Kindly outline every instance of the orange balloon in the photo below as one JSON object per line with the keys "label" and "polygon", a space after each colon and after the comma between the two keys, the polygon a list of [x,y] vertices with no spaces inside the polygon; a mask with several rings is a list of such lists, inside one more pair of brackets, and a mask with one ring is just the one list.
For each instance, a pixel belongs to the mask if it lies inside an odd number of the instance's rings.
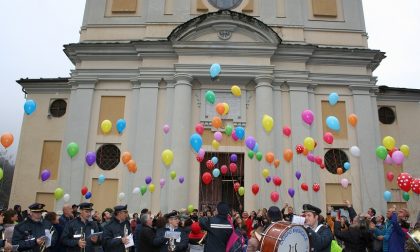
{"label": "orange balloon", "polygon": [[224,107],[223,103],[217,103],[215,107],[216,112],[220,115],[223,115],[225,111],[225,105]]}
{"label": "orange balloon", "polygon": [[222,125],[222,119],[221,121],[220,117],[216,116],[214,118],[213,116],[212,125],[213,127],[217,129],[218,127],[219,129]]}
{"label": "orange balloon", "polygon": [[137,170],[137,166],[135,161],[133,160],[129,160],[127,163],[128,170],[133,173],[135,173]]}
{"label": "orange balloon", "polygon": [[266,161],[271,164],[274,160],[275,157],[273,153],[271,152],[267,152],[265,156]]}
{"label": "orange balloon", "polygon": [[305,147],[302,153],[304,156],[307,156],[309,152],[310,151],[306,148]]}
{"label": "orange balloon", "polygon": [[132,156],[130,152],[123,152],[121,157],[123,164],[127,165],[126,164],[132,159]]}
{"label": "orange balloon", "polygon": [[350,114],[348,117],[348,120],[349,124],[353,126],[354,127],[356,126],[358,121],[358,117],[354,114]]}
{"label": "orange balloon", "polygon": [[274,162],[275,169],[276,167],[277,169],[280,164],[280,160],[278,159],[275,159]]}
{"label": "orange balloon", "polygon": [[343,173],[343,169],[340,167],[336,169],[338,170],[336,171],[338,175],[344,174]]}
{"label": "orange balloon", "polygon": [[283,153],[283,156],[286,161],[289,162],[293,159],[293,151],[290,149],[285,149]]}
{"label": "orange balloon", "polygon": [[14,140],[14,138],[12,134],[8,132],[7,132],[1,135],[1,144],[5,147],[3,148],[7,148],[12,145],[12,144]]}

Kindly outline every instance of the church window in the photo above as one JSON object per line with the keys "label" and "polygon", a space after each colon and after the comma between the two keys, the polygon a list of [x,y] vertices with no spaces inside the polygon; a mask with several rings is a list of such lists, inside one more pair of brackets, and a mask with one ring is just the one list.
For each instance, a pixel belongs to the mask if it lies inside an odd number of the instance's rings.
{"label": "church window", "polygon": [[120,161],[120,157],[121,153],[119,149],[116,145],[112,144],[104,144],[97,150],[96,155],[96,162],[99,167],[103,170],[111,170],[115,168],[119,163]]}

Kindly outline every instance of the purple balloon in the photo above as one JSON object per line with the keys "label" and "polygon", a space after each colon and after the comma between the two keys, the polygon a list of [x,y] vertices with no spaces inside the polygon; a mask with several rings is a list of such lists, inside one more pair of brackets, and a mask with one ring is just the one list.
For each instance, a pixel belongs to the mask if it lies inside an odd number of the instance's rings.
{"label": "purple balloon", "polygon": [[152,182],[152,178],[149,176],[148,175],[145,179],[145,183],[148,184],[150,184]]}
{"label": "purple balloon", "polygon": [[404,161],[404,154],[400,151],[396,151],[392,153],[392,159],[393,163],[397,165],[401,165]]}
{"label": "purple balloon", "polygon": [[165,184],[165,179],[161,178],[160,181],[160,186],[162,189]]}
{"label": "purple balloon", "polygon": [[288,190],[288,194],[291,195],[289,196],[293,198],[295,193],[295,190],[293,188],[289,188]]}
{"label": "purple balloon", "polygon": [[230,158],[231,162],[232,162],[236,163],[237,161],[237,155],[235,154],[231,154]]}
{"label": "purple balloon", "polygon": [[205,150],[201,148],[200,147],[198,154],[199,157],[204,158],[205,152]]}
{"label": "purple balloon", "polygon": [[41,172],[41,179],[43,182],[49,179],[51,174],[49,170],[45,169]]}
{"label": "purple balloon", "polygon": [[184,181],[184,176],[180,176],[179,178],[179,182],[182,184]]}
{"label": "purple balloon", "polygon": [[246,146],[251,150],[253,150],[255,146],[256,142],[255,138],[252,136],[248,136],[245,141]]}
{"label": "purple balloon", "polygon": [[92,166],[95,163],[96,159],[96,153],[94,152],[88,152],[86,155],[86,164],[87,162],[88,166]]}
{"label": "purple balloon", "polygon": [[301,172],[300,171],[296,171],[295,175],[298,180],[300,180],[301,176]]}
{"label": "purple balloon", "polygon": [[313,153],[308,153],[307,158],[309,161],[314,162],[315,161],[315,157],[314,157]]}
{"label": "purple balloon", "polygon": [[267,183],[270,183],[271,181],[271,177],[269,176],[268,175],[265,179]]}
{"label": "purple balloon", "polygon": [[223,137],[221,132],[218,131],[214,133],[214,139],[219,142],[223,140],[222,139]]}

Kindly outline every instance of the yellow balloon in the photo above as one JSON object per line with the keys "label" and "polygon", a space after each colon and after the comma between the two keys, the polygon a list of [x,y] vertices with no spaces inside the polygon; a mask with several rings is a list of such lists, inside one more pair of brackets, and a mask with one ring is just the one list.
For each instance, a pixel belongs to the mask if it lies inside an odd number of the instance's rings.
{"label": "yellow balloon", "polygon": [[222,103],[224,107],[224,111],[223,115],[227,115],[229,111],[230,108],[228,104],[226,103]]}
{"label": "yellow balloon", "polygon": [[304,140],[304,147],[310,151],[312,151],[315,147],[315,142],[313,138],[311,137],[306,137]]}
{"label": "yellow balloon", "polygon": [[267,133],[270,133],[273,127],[274,123],[273,118],[270,116],[265,114],[263,117],[262,121],[262,125],[264,129]]}
{"label": "yellow balloon", "polygon": [[407,145],[401,145],[400,147],[400,151],[405,155],[403,156],[408,157],[410,152],[409,146]]}
{"label": "yellow balloon", "polygon": [[269,175],[270,174],[268,168],[267,170],[266,168],[262,170],[262,176],[265,178],[267,178]]}
{"label": "yellow balloon", "polygon": [[239,86],[235,85],[234,84],[231,88],[231,91],[234,96],[241,96],[241,90]]}
{"label": "yellow balloon", "polygon": [[214,140],[212,142],[212,147],[216,150],[218,150],[220,146],[220,143],[218,141]]}
{"label": "yellow balloon", "polygon": [[162,152],[161,156],[162,160],[165,165],[166,166],[170,166],[173,161],[174,157],[174,153],[170,149],[166,149]]}
{"label": "yellow balloon", "polygon": [[153,184],[149,184],[149,186],[148,187],[150,192],[153,193],[155,190],[155,185]]}
{"label": "yellow balloon", "polygon": [[395,146],[395,140],[394,138],[390,136],[387,136],[383,138],[383,146],[388,150],[392,150]]}
{"label": "yellow balloon", "polygon": [[111,132],[112,128],[112,122],[109,120],[106,120],[102,121],[101,125],[101,129],[104,134],[107,134]]}

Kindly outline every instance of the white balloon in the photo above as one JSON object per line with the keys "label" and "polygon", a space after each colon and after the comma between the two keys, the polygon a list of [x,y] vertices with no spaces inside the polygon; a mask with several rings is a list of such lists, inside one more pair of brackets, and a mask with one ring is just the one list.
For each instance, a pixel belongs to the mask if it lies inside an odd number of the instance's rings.
{"label": "white balloon", "polygon": [[64,194],[63,198],[64,202],[69,202],[70,198],[70,195],[68,194]]}
{"label": "white balloon", "polygon": [[359,147],[355,146],[352,146],[350,149],[350,153],[355,157],[359,157],[360,155],[360,151]]}
{"label": "white balloon", "polygon": [[349,183],[348,179],[344,178],[342,179],[341,180],[341,184],[343,188],[347,188]]}
{"label": "white balloon", "polygon": [[125,197],[125,194],[126,193],[123,192],[119,193],[118,198],[121,202]]}
{"label": "white balloon", "polygon": [[139,187],[135,187],[132,192],[133,194],[137,194],[140,193],[140,188]]}

